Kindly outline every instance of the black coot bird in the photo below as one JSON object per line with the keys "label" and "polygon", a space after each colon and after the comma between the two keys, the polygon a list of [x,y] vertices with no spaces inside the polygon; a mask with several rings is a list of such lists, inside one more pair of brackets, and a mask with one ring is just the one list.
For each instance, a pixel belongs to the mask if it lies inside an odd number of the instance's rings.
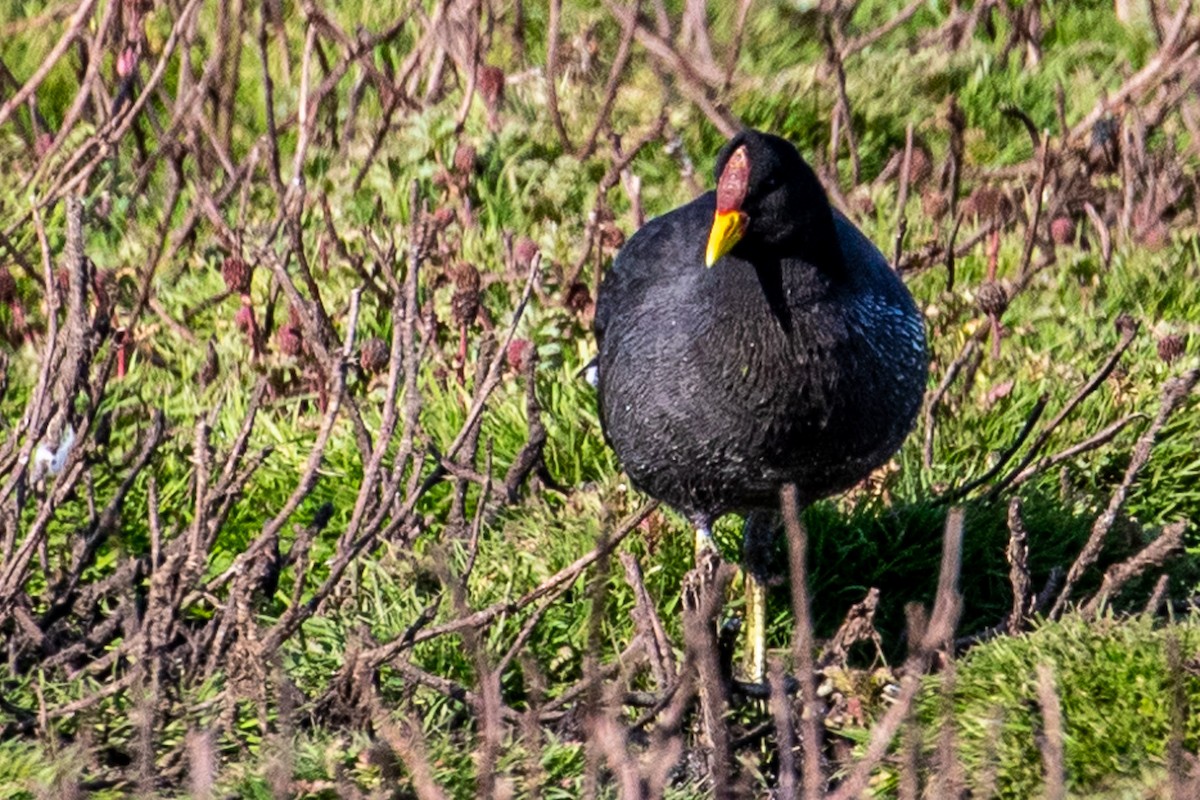
{"label": "black coot bird", "polygon": [[747,669],[754,681],[762,678],[765,653],[764,579],[771,574],[770,547],[761,546],[778,506],[780,487],[795,483],[802,505],[850,488],[891,457],[911,429],[922,399],[928,372],[923,320],[907,290],[877,248],[846,218],[832,209],[818,178],[790,143],[774,135],[748,130],[728,141],[716,160],[717,189],[644,225],[622,248],[599,288],[595,317],[597,385],[603,431],[635,487],[684,513],[697,528],[697,548],[711,545],[711,525],[726,512],[747,514],[742,556],[748,570]]}

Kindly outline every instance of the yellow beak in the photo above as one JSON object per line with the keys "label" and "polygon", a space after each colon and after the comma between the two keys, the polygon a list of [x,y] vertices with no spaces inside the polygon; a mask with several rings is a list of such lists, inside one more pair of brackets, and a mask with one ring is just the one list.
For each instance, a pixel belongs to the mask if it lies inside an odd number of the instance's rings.
{"label": "yellow beak", "polygon": [[708,242],[706,253],[706,266],[711,267],[724,255],[730,251],[744,235],[746,229],[747,219],[746,215],[740,211],[716,211]]}

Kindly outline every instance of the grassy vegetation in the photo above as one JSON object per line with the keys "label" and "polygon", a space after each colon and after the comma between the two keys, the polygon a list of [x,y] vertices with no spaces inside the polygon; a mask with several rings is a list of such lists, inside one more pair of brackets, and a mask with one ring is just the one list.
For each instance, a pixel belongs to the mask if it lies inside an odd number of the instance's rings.
{"label": "grassy vegetation", "polygon": [[[899,215],[906,217],[904,275],[929,320],[932,394],[956,359],[966,368],[940,397],[928,465],[926,420],[870,485],[806,510],[815,633],[827,639],[872,586],[881,590],[875,621],[890,665],[904,658],[906,604],[933,601],[948,494],[990,470],[1044,397],[1045,409],[1004,476],[1121,342],[1121,314],[1141,325],[1117,366],[1041,444],[1056,454],[1129,417],[1113,437],[989,497],[995,477],[967,495],[960,635],[980,634],[1010,611],[1008,500],[1021,498],[1034,592],[1073,562],[1126,471],[1170,381],[1198,366],[1200,315],[1196,100],[1177,89],[1197,77],[1196,54],[1162,47],[1151,24],[1120,24],[1108,2],[1043,2],[1033,43],[1016,28],[1028,3],[927,4],[865,48],[851,46],[895,17],[907,3],[865,0],[843,19],[801,3],[754,5],[741,31],[734,6],[710,9],[706,27],[720,80],[664,59],[651,10],[616,76],[609,114],[605,86],[625,33],[614,6],[564,2],[553,72],[548,55],[551,9],[535,3],[433,4],[366,4],[246,6],[239,21],[206,2],[137,9],[126,33],[100,3],[27,103],[0,117],[0,266],[13,282],[0,310],[5,352],[0,463],[1,797],[100,796],[427,797],[436,783],[449,797],[618,795],[589,728],[598,698],[579,682],[601,670],[614,695],[664,692],[637,641],[638,591],[601,543],[644,504],[603,442],[592,391],[578,374],[592,355],[591,297],[622,236],[703,189],[731,118],[796,141],[861,228],[890,255]],[[1200,650],[1193,620],[1136,614],[1164,569],[1175,602],[1197,589],[1195,520],[1200,519],[1200,415],[1192,395],[1167,420],[1073,600],[1091,598],[1108,567],[1143,549],[1169,522],[1187,521],[1187,552],[1132,582],[1096,620],[1071,613],[977,645],[925,686],[917,704],[921,781],[935,781],[948,692],[956,749],[977,796],[1036,797],[1043,782],[1035,667],[1050,665],[1065,721],[1065,775],[1073,796],[1138,797],[1168,790],[1172,712],[1185,750],[1197,752],[1199,682],[1165,654],[1176,641],[1184,665]],[[680,588],[693,564],[687,523],[659,508],[616,548],[635,559],[677,662],[687,657]],[[7,3],[0,18],[0,108],[32,77],[72,21],[55,5]],[[920,257],[949,238],[955,220],[931,213],[943,168],[961,142],[959,207],[995,186],[1008,196],[991,267],[986,236],[955,259],[951,286],[943,256]],[[843,671],[860,714],[828,729],[830,773],[845,776],[900,678],[859,645]],[[90,356],[78,381],[61,383],[72,306],[56,275],[70,272],[67,195],[83,198],[83,246],[111,303],[86,292]],[[1104,168],[1082,120],[1158,56],[1179,66],[1111,109],[1125,156]],[[713,791],[697,715],[687,715],[666,797],[705,797]],[[739,748],[737,775],[748,793],[763,794],[778,782],[777,740],[769,725]],[[794,623],[786,580],[771,594],[769,642],[789,670]],[[930,157],[930,174],[908,187],[886,172],[911,127]],[[997,355],[977,299],[992,278],[1012,292]],[[829,141],[842,96],[823,33],[827,23],[842,58],[853,148]],[[54,453],[68,423],[80,435],[61,473],[33,474],[39,444]],[[121,53],[145,29],[123,104],[147,101],[120,131]],[[1044,133],[1054,158],[1040,202],[1038,152],[1012,107]],[[764,704],[742,700],[729,717],[735,738],[769,720]],[[892,758],[877,768],[871,787],[880,797],[901,794],[903,771]],[[360,353],[375,336],[400,355],[380,372],[361,367]],[[222,272],[234,257],[254,268],[248,292],[231,291]],[[589,552],[595,561],[528,603],[519,602]],[[717,534],[726,557],[737,559],[739,520],[724,519]],[[989,214],[963,213],[959,246],[987,227]],[[1020,291],[1030,221],[1036,214],[1032,275]],[[684,3],[665,4],[671,31],[686,27]],[[505,482],[526,451],[545,465]],[[698,44],[679,38],[685,62],[703,65]],[[648,709],[630,703],[615,716],[627,726]],[[95,47],[97,75],[87,78],[83,48]],[[247,307],[263,335],[256,345],[244,327]],[[490,608],[486,624],[452,626]],[[355,51],[356,28],[378,40]],[[735,581],[724,616],[740,612]],[[658,752],[634,735],[630,752]],[[1073,223],[1055,244],[1052,222]]]}

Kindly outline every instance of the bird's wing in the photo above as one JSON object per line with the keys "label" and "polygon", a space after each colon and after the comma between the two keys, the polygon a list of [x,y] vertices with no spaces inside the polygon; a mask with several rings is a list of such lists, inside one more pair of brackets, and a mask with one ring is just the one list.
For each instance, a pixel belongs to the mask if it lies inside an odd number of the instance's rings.
{"label": "bird's wing", "polygon": [[649,221],[626,242],[605,275],[597,295],[594,328],[598,342],[602,343],[604,334],[619,310],[636,307],[642,294],[648,286],[662,279],[673,281],[681,270],[703,266],[703,255],[715,205],[714,192],[707,192],[696,200]]}
{"label": "bird's wing", "polygon": [[833,215],[837,237],[846,263],[853,264],[860,269],[877,270],[881,268],[891,271],[890,264],[876,245],[851,221],[837,209],[833,208]]}

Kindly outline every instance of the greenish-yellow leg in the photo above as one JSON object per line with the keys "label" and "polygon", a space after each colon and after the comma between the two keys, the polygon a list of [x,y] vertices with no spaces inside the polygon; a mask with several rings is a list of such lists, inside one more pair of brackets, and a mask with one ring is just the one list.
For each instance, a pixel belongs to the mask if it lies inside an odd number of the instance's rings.
{"label": "greenish-yellow leg", "polygon": [[745,570],[744,577],[746,595],[745,612],[746,640],[744,650],[743,670],[747,681],[754,683],[762,683],[765,679],[766,637],[766,585],[755,577],[751,571]]}

